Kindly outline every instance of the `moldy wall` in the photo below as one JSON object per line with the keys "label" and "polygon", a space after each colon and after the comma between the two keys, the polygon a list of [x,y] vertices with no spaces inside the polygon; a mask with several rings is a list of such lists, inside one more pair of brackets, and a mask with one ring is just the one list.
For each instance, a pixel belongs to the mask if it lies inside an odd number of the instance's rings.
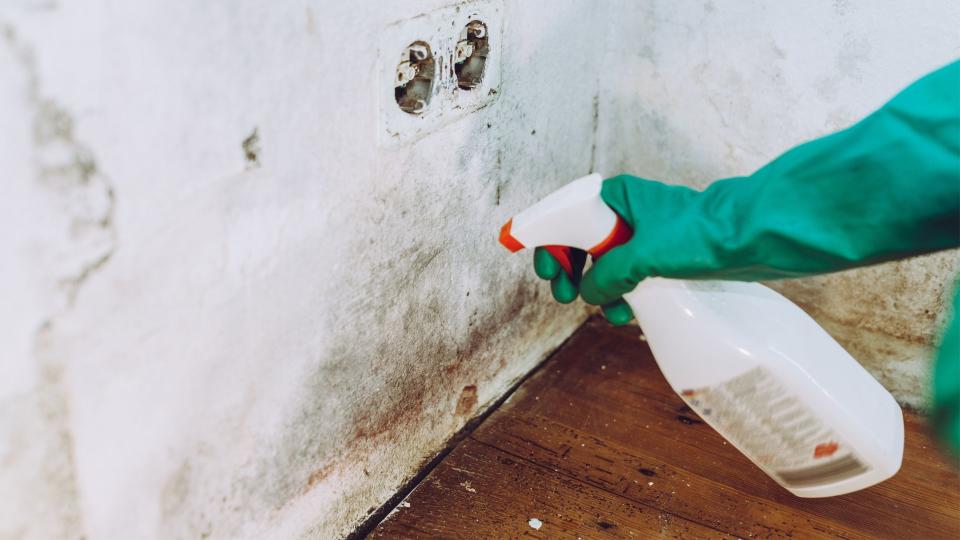
{"label": "moldy wall", "polygon": [[[597,66],[592,59],[594,8],[586,3],[488,2],[504,26],[495,35],[509,51],[498,64],[501,82],[479,110],[450,119],[406,141],[383,141],[380,116],[381,76],[381,42],[394,23],[439,11],[453,15],[472,6],[444,1],[368,2],[26,2],[7,3],[0,14],[0,138],[6,185],[2,246],[15,258],[4,259],[0,417],[0,538],[192,538],[335,537],[346,533],[383,502],[457,431],[560,344],[587,315],[584,306],[557,306],[529,269],[529,256],[512,256],[496,243],[499,227],[515,211],[589,169],[596,132]],[[590,74],[561,91],[555,85],[570,72]],[[414,22],[408,40],[437,29]],[[401,50],[384,52],[394,67]]]}
{"label": "moldy wall", "polygon": [[[468,105],[440,96],[446,117],[406,138],[383,135],[384,60],[390,32],[479,5],[433,0],[391,2],[137,2],[18,0],[0,9],[0,156],[6,176],[0,243],[11,256],[0,259],[0,412],[0,538],[330,538],[346,534],[395,492],[448,438],[557,346],[586,316],[583,305],[557,306],[531,272],[529,256],[511,256],[495,243],[498,227],[512,214],[567,181],[590,171],[630,173],[699,185],[712,178],[746,173],[797,142],[847,125],[914,78],[957,54],[957,8],[949,1],[916,13],[905,7],[826,2],[789,8],[758,2],[609,3],[500,0],[481,4],[500,19],[499,82],[482,100]],[[924,352],[954,259],[939,258],[784,285],[907,402],[918,400]],[[865,334],[890,339],[875,348]]]}

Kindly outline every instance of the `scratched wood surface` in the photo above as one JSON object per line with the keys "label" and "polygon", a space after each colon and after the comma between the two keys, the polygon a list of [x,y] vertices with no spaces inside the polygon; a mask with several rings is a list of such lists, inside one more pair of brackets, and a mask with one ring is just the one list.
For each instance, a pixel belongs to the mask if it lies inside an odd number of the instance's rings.
{"label": "scratched wood surface", "polygon": [[691,412],[666,384],[636,327],[615,329],[594,318],[586,324],[532,377],[521,386],[514,395],[450,453],[371,534],[371,538],[638,538],[661,537],[694,538],[823,538],[960,539],[960,475],[939,453],[921,417],[906,412],[906,447],[902,469],[893,479],[854,494],[822,499],[798,499],[772,481]]}

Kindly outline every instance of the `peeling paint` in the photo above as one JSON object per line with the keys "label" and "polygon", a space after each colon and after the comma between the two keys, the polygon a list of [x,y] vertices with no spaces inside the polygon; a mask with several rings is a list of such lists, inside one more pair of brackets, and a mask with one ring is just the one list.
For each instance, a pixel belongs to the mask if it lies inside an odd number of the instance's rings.
{"label": "peeling paint", "polygon": [[32,49],[19,41],[12,27],[4,26],[0,32],[28,75],[27,104],[34,111],[33,134],[36,181],[46,189],[52,206],[61,212],[77,255],[73,260],[74,267],[61,277],[61,285],[67,294],[67,306],[74,302],[77,292],[87,278],[109,260],[114,249],[115,237],[113,222],[115,199],[114,191],[108,179],[100,172],[90,149],[75,139],[74,121],[67,111],[53,100],[42,96]]}
{"label": "peeling paint", "polygon": [[[37,217],[48,215],[56,238],[41,248],[58,266],[44,285],[52,298],[47,313],[37,320],[30,358],[10,360],[34,363],[39,376],[32,392],[5,400],[3,409],[16,415],[0,417],[0,433],[12,431],[12,440],[21,442],[0,452],[0,459],[11,468],[0,472],[0,494],[6,491],[10,474],[37,474],[29,482],[30,488],[12,486],[18,500],[30,501],[32,511],[41,513],[43,526],[36,526],[38,518],[30,512],[0,513],[0,537],[11,531],[7,527],[31,527],[31,532],[23,529],[13,535],[61,537],[78,534],[83,528],[77,493],[73,434],[70,429],[70,409],[63,378],[65,360],[56,350],[54,337],[60,320],[73,306],[84,283],[110,260],[116,242],[113,221],[115,198],[112,184],[99,170],[90,148],[76,139],[73,118],[60,104],[44,95],[32,47],[23,41],[12,26],[0,23],[1,42],[18,64],[24,75],[24,104],[32,116],[32,159],[33,180],[47,205]],[[21,421],[35,422],[35,427],[28,430],[19,427]],[[31,435],[21,440],[18,428]]]}
{"label": "peeling paint", "polygon": [[459,416],[465,416],[471,414],[476,407],[477,403],[477,389],[476,385],[469,385],[464,387],[461,393],[454,413]]}

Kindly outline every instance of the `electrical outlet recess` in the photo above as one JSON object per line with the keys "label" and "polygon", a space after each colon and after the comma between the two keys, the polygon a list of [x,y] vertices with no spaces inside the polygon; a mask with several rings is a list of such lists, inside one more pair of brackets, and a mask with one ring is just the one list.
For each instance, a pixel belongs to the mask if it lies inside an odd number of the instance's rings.
{"label": "electrical outlet recess", "polygon": [[[500,65],[502,46],[502,1],[492,0],[453,5],[389,25],[381,34],[379,49],[379,141],[381,145],[392,145],[414,140],[489,103],[498,96],[500,88]],[[428,51],[429,58],[423,59],[424,51]]]}

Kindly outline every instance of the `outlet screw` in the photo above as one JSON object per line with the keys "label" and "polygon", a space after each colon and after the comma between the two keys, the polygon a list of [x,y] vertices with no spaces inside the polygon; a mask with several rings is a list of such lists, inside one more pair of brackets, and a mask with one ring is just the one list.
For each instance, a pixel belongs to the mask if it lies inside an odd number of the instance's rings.
{"label": "outlet screw", "polygon": [[486,33],[486,29],[484,25],[478,21],[474,21],[467,25],[468,36],[478,39],[485,37]]}
{"label": "outlet screw", "polygon": [[426,107],[426,101],[421,99],[417,99],[409,109],[408,113],[409,112],[416,114],[421,113]]}
{"label": "outlet screw", "polygon": [[408,49],[410,57],[410,62],[417,62],[422,61],[427,59],[429,55],[429,52],[426,46],[421,44],[413,44]]}

